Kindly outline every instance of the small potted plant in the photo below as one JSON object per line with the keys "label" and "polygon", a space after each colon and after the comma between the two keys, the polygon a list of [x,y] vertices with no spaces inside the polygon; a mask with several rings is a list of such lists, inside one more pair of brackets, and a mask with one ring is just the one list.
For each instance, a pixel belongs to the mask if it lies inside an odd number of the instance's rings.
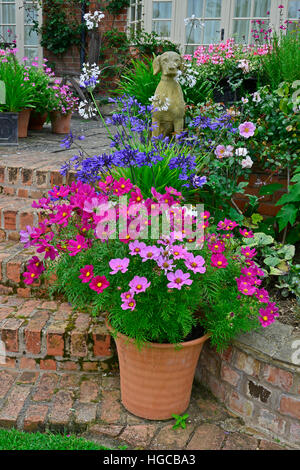
{"label": "small potted plant", "polygon": [[[264,273],[254,261],[255,250],[242,245],[252,233],[238,227],[237,223],[226,219],[216,223],[206,211],[196,214],[183,204],[182,193],[168,186],[163,194],[152,188],[151,197],[145,198],[141,190],[129,180],[122,177],[117,180],[110,175],[105,180],[99,181],[96,188],[80,181],[51,190],[48,197],[33,205],[46,211],[47,219],[35,228],[28,227],[20,236],[26,247],[34,246],[43,258],[33,257],[24,274],[25,283],[31,285],[45,272],[56,273],[58,283],[53,287],[78,309],[89,307],[92,315],[101,316],[106,311],[106,323],[116,342],[120,367],[122,402],[129,411],[138,416],[149,419],[168,419],[175,413],[179,415],[188,407],[196,365],[204,342],[209,339],[220,351],[238,333],[270,324],[277,315],[277,308],[269,299],[267,291],[260,287]],[[159,230],[160,224],[164,227],[163,232]]]}
{"label": "small potted plant", "polygon": [[55,92],[51,85],[52,77],[45,73],[45,71],[38,67],[38,63],[34,61],[30,67],[26,67],[30,81],[30,82],[34,84],[35,92],[33,103],[32,102],[33,108],[30,117],[28,129],[33,130],[41,130],[48,117],[48,114],[51,110],[50,104],[53,100],[54,94]]}
{"label": "small potted plant", "polygon": [[11,113],[18,113],[18,137],[27,137],[27,132],[29,120],[34,98],[34,88],[28,77],[27,71],[23,64],[18,63],[15,57],[15,49],[11,50],[5,49],[7,50],[0,51],[0,80],[4,82],[6,90],[5,104],[0,104],[0,112]]}
{"label": "small potted plant", "polygon": [[50,112],[50,116],[52,129],[52,133],[59,134],[67,134],[70,132],[70,128],[71,120],[73,112],[77,109],[79,99],[75,97],[72,91],[68,85],[60,85],[56,82],[52,87],[54,91],[53,100],[50,104],[52,111]]}

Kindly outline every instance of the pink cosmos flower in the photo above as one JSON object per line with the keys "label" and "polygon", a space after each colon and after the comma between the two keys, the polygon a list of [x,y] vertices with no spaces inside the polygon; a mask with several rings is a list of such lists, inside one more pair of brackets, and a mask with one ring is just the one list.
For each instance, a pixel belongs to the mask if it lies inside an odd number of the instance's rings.
{"label": "pink cosmos flower", "polygon": [[115,274],[120,271],[123,273],[124,273],[128,270],[128,266],[130,261],[128,258],[119,259],[121,258],[117,258],[109,261],[109,265],[112,270],[110,273],[111,275]]}
{"label": "pink cosmos flower", "polygon": [[70,216],[71,216],[72,211],[72,207],[67,205],[63,205],[58,207],[58,210],[56,214],[50,218],[50,222],[53,223],[66,227],[68,225]]}
{"label": "pink cosmos flower", "polygon": [[128,301],[130,301],[128,300],[134,297],[134,292],[130,290],[129,291],[122,293],[121,294],[121,298],[124,303]]}
{"label": "pink cosmos flower", "polygon": [[192,253],[185,263],[185,265],[187,268],[195,273],[204,273],[206,270],[205,265],[204,267],[205,262],[204,258],[198,254],[195,258]]}
{"label": "pink cosmos flower", "polygon": [[219,269],[221,268],[225,268],[228,264],[228,262],[225,256],[221,254],[213,254],[211,257],[211,266],[215,267]]}
{"label": "pink cosmos flower", "polygon": [[134,298],[130,298],[121,304],[121,308],[124,310],[129,310],[133,311],[135,309],[136,305],[136,300],[135,302]]}
{"label": "pink cosmos flower", "polygon": [[174,261],[167,258],[168,257],[161,256],[157,259],[157,263],[159,267],[163,270],[166,275],[168,271],[172,271],[174,267],[173,262]]}
{"label": "pink cosmos flower", "polygon": [[173,245],[171,248],[171,253],[173,257],[175,260],[180,259],[186,259],[189,253],[188,252],[182,245]]}
{"label": "pink cosmos flower", "polygon": [[244,267],[241,269],[241,273],[245,275],[247,278],[251,278],[256,276],[257,275],[257,271],[255,267],[253,266],[249,266],[251,267]]}
{"label": "pink cosmos flower", "polygon": [[269,294],[266,290],[262,288],[263,289],[256,289],[256,291],[255,295],[259,301],[263,303],[267,303],[269,300]]}
{"label": "pink cosmos flower", "polygon": [[253,232],[251,230],[243,229],[239,229],[240,234],[245,238],[253,238],[254,236]]}
{"label": "pink cosmos flower", "polygon": [[97,277],[93,278],[89,285],[91,289],[95,291],[99,294],[100,293],[102,293],[105,288],[109,287],[110,283],[109,282],[106,278],[105,276],[95,276]]}
{"label": "pink cosmos flower", "polygon": [[68,245],[69,255],[71,256],[75,256],[80,252],[83,250],[88,248],[88,244],[84,236],[80,235],[76,235],[76,240],[69,240]]}
{"label": "pink cosmos flower", "polygon": [[131,193],[131,196],[129,202],[130,203],[141,203],[143,200],[143,196],[140,189],[138,188],[136,188],[134,192],[133,190]]}
{"label": "pink cosmos flower", "polygon": [[239,131],[241,136],[247,138],[253,136],[256,128],[255,124],[254,124],[251,122],[246,122],[239,125]]}
{"label": "pink cosmos flower", "polygon": [[252,258],[256,255],[256,251],[255,248],[252,249],[248,246],[244,248],[242,246],[241,250],[241,254],[248,258]]}
{"label": "pink cosmos flower", "polygon": [[45,259],[49,258],[52,260],[54,260],[58,253],[58,252],[53,246],[49,245],[47,241],[46,240],[42,240],[38,245],[39,246],[37,250],[38,253],[45,253]]}
{"label": "pink cosmos flower", "polygon": [[134,293],[137,294],[143,292],[145,292],[147,288],[151,285],[151,284],[150,280],[149,283],[146,277],[142,277],[136,276],[130,281],[129,286]]}
{"label": "pink cosmos flower", "polygon": [[119,196],[129,193],[132,188],[133,188],[133,184],[131,182],[129,178],[126,181],[124,177],[122,177],[118,180],[120,181],[114,181],[113,186],[113,193]]}
{"label": "pink cosmos flower", "polygon": [[201,213],[200,212],[200,217],[204,219],[204,220],[208,220],[210,217],[210,212],[206,211],[205,211]]}
{"label": "pink cosmos flower", "polygon": [[139,242],[138,240],[134,240],[136,241],[129,243],[130,255],[133,256],[140,254],[146,247],[146,244],[143,242]]}
{"label": "pink cosmos flower", "polygon": [[147,261],[151,259],[157,260],[160,255],[160,250],[158,247],[154,246],[146,246],[146,248],[142,249],[140,255],[142,259],[142,263],[143,262]]}
{"label": "pink cosmos flower", "polygon": [[48,191],[49,196],[52,198],[63,198],[67,196],[70,192],[70,187],[68,186],[62,186],[60,187],[54,187],[52,190]]}
{"label": "pink cosmos flower", "polygon": [[259,311],[259,316],[258,318],[262,326],[262,327],[266,327],[273,323],[274,321],[274,316],[266,309],[261,308]]}
{"label": "pink cosmos flower", "polygon": [[34,233],[35,229],[30,226],[26,226],[26,230],[21,230],[20,233],[20,242],[23,243],[25,248],[26,248],[32,245],[33,243],[33,239],[32,234]]}
{"label": "pink cosmos flower", "polygon": [[181,290],[182,286],[187,285],[191,285],[193,281],[190,279],[190,274],[188,273],[183,273],[183,271],[179,269],[174,272],[175,273],[171,272],[167,274],[167,278],[170,282],[167,285],[168,288],[175,288]]}
{"label": "pink cosmos flower", "polygon": [[278,311],[279,311],[278,307],[276,306],[275,302],[268,302],[266,310],[271,314],[275,316],[273,317],[278,317],[279,315]]}
{"label": "pink cosmos flower", "polygon": [[208,244],[207,246],[210,251],[214,253],[221,253],[225,251],[225,247],[224,242],[220,241],[216,241],[216,242],[212,244]]}
{"label": "pink cosmos flower", "polygon": [[84,283],[90,282],[92,279],[94,274],[93,271],[94,268],[93,265],[86,265],[86,266],[80,269],[81,274],[78,276],[82,281]]}
{"label": "pink cosmos flower", "polygon": [[251,282],[247,283],[246,282],[237,280],[238,290],[244,294],[244,295],[251,296],[255,293],[256,289],[257,288],[249,283]]}
{"label": "pink cosmos flower", "polygon": [[36,281],[34,280],[37,280],[39,276],[39,273],[33,271],[23,272],[24,282],[26,285],[30,285]]}
{"label": "pink cosmos flower", "polygon": [[39,274],[41,274],[45,269],[43,262],[36,256],[33,256],[30,260],[27,266],[28,271],[32,272],[36,272]]}

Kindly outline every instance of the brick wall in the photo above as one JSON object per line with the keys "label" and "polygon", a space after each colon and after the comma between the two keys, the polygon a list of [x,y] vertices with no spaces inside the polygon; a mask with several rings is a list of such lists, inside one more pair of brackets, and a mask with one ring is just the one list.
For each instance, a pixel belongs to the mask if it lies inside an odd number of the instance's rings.
{"label": "brick wall", "polygon": [[204,385],[222,402],[226,405],[229,410],[243,419],[246,425],[253,429],[260,430],[283,442],[299,446],[300,442],[300,367],[289,362],[275,361],[266,354],[257,353],[254,349],[249,350],[233,345],[220,355],[207,342],[201,354],[196,374],[196,378]]}
{"label": "brick wall", "polygon": [[[55,72],[58,77],[65,73],[80,74],[80,46],[73,46],[65,53],[60,55],[56,55],[44,48],[44,57],[47,58],[50,64],[55,64]],[[120,31],[125,32],[127,25],[127,9],[125,8],[119,15],[115,16],[109,14],[105,11],[105,18],[101,22],[99,26],[99,32],[103,33],[114,28],[118,29]],[[90,2],[89,11],[93,12],[97,9],[101,9],[97,5],[97,1],[95,0]],[[114,56],[111,51],[107,51],[107,55],[104,59],[111,59],[112,63],[114,63]],[[78,21],[80,21],[80,11],[78,14]],[[87,37],[87,42],[86,47],[88,47],[88,34]]]}

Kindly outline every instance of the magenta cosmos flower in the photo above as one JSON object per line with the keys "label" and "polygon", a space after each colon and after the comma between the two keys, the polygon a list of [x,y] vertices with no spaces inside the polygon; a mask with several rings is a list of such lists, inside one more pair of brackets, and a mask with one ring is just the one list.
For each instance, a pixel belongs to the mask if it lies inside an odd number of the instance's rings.
{"label": "magenta cosmos flower", "polygon": [[90,282],[92,280],[93,276],[93,269],[94,269],[93,265],[87,265],[80,269],[81,274],[78,276],[82,281],[84,283]]}
{"label": "magenta cosmos flower", "polygon": [[259,320],[261,324],[263,327],[267,327],[268,326],[274,322],[274,315],[272,315],[268,309],[269,308],[264,309],[262,307],[259,311]]}
{"label": "magenta cosmos flower", "polygon": [[225,256],[221,254],[217,253],[219,254],[213,254],[211,257],[211,266],[218,268],[225,268],[228,264],[228,262]]}
{"label": "magenta cosmos flower", "polygon": [[184,274],[182,270],[176,270],[175,273],[171,272],[167,274],[167,278],[170,282],[166,286],[170,288],[175,288],[181,290],[182,286],[187,285],[191,285],[193,281],[190,279],[190,275],[189,273],[185,273]]}
{"label": "magenta cosmos flower", "polygon": [[68,246],[69,254],[70,256],[74,256],[76,255],[83,250],[88,248],[88,244],[85,238],[81,235],[77,235],[76,238],[76,240],[69,240]]}
{"label": "magenta cosmos flower", "polygon": [[110,285],[110,284],[108,280],[107,280],[105,276],[96,276],[90,283],[89,285],[91,289],[97,292],[98,294],[104,292],[102,291]]}
{"label": "magenta cosmos flower", "polygon": [[146,277],[142,277],[136,276],[130,281],[129,286],[134,294],[137,294],[145,291],[151,284],[150,280],[149,283]]}
{"label": "magenta cosmos flower", "polygon": [[242,246],[241,250],[241,254],[248,258],[252,258],[256,255],[256,251],[255,248],[252,249],[248,246],[244,248]]}
{"label": "magenta cosmos flower", "polygon": [[204,267],[205,262],[204,258],[198,254],[195,258],[191,253],[189,257],[188,259],[185,263],[185,264],[187,268],[195,273],[204,273],[206,270],[205,265]]}
{"label": "magenta cosmos flower", "polygon": [[252,122],[247,122],[240,124],[239,129],[240,135],[245,138],[248,138],[254,135],[254,134],[256,127]]}
{"label": "magenta cosmos flower", "polygon": [[133,187],[132,183],[131,183],[130,179],[125,180],[124,176],[119,179],[119,181],[114,181],[113,186],[113,193],[119,196],[129,193],[129,192]]}
{"label": "magenta cosmos flower", "polygon": [[119,259],[121,258],[117,258],[109,261],[109,265],[112,270],[110,273],[111,275],[115,274],[120,271],[123,273],[125,273],[128,269],[129,261],[131,261],[127,258]]}
{"label": "magenta cosmos flower", "polygon": [[254,236],[253,232],[251,230],[243,229],[239,229],[240,234],[245,238],[253,238]]}

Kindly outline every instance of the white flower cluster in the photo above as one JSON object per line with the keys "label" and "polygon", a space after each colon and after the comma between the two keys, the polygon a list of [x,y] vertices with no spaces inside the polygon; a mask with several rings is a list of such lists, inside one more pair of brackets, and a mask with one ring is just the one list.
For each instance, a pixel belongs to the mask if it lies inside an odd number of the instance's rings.
{"label": "white flower cluster", "polygon": [[90,119],[95,116],[97,115],[97,111],[94,105],[86,100],[85,101],[81,101],[79,105],[78,110],[79,115],[85,119]]}
{"label": "white flower cluster", "polygon": [[199,76],[199,72],[194,68],[193,68],[191,64],[186,64],[186,69],[183,73],[182,71],[178,70],[177,75],[175,79],[180,85],[188,88],[192,88],[196,85],[198,76]]}
{"label": "white flower cluster", "polygon": [[93,13],[88,13],[84,15],[84,18],[87,28],[90,30],[97,28],[100,22],[105,16],[101,11],[96,11],[92,14]]}
{"label": "white flower cluster", "polygon": [[248,73],[250,70],[250,62],[248,60],[244,59],[240,60],[239,59],[237,67],[242,69],[243,73]]}
{"label": "white flower cluster", "polygon": [[166,111],[168,110],[170,105],[170,101],[168,97],[166,97],[163,101],[155,95],[151,97],[150,96],[149,100],[152,104],[154,108],[154,111]]}
{"label": "white flower cluster", "polygon": [[241,159],[241,164],[242,168],[251,168],[253,164],[253,162],[251,158],[248,154],[248,152],[247,148],[241,147],[237,149],[236,150],[235,152],[236,156],[240,156],[245,157],[242,161]]}
{"label": "white flower cluster", "polygon": [[196,18],[195,14],[194,13],[191,17],[187,18],[184,19],[184,22],[185,26],[191,25],[192,28],[195,28],[200,27],[201,29],[205,27],[205,23],[202,22],[201,19]]}
{"label": "white flower cluster", "polygon": [[97,83],[98,79],[99,76],[101,72],[98,66],[97,66],[95,62],[94,64],[84,63],[82,68],[82,72],[80,76],[80,86],[84,88],[88,88],[89,90],[94,89]]}

